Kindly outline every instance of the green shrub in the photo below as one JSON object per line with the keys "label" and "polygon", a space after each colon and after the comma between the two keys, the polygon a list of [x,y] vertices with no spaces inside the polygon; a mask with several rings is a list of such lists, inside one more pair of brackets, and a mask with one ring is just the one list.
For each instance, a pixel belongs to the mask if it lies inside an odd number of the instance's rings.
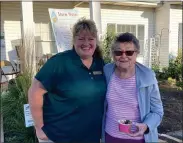
{"label": "green shrub", "polygon": [[182,71],[182,65],[178,60],[178,59],[177,57],[174,61],[174,59],[170,60],[168,70],[167,68],[168,76],[169,76],[179,81],[181,79],[182,73],[181,75]]}
{"label": "green shrub", "polygon": [[158,64],[154,64],[153,66],[152,64],[152,70],[155,72],[157,80],[158,80],[162,79],[160,78],[161,74],[160,69]]}
{"label": "green shrub", "polygon": [[111,49],[110,51],[111,47],[111,44],[115,37],[115,33],[110,31],[107,31],[104,37],[104,40],[102,42],[102,52],[104,60],[105,63],[109,63],[112,62],[111,53]]}
{"label": "green shrub", "polygon": [[158,66],[154,66],[152,69],[154,70],[156,74],[158,79],[165,80],[167,80],[170,76],[172,79],[176,79],[177,81],[181,81],[182,79],[182,70],[183,66],[182,61],[182,52],[180,48],[178,51],[178,56],[175,58],[173,59],[172,57],[169,61],[169,65],[170,66],[166,67],[163,68],[161,73],[159,72],[159,68]]}
{"label": "green shrub", "polygon": [[37,143],[37,140],[34,129],[33,127],[26,128],[25,125],[24,116],[24,112],[23,105],[28,103],[28,98],[27,96],[28,90],[31,84],[31,78],[30,74],[26,73],[25,73],[12,80],[11,80],[9,84],[8,91],[2,94],[2,108],[4,128],[5,142],[8,143]]}
{"label": "green shrub", "polygon": [[183,90],[183,81],[178,81],[177,83],[176,81],[176,86],[180,88],[180,90]]}
{"label": "green shrub", "polygon": [[160,70],[159,65],[155,64],[156,65],[152,65],[152,70],[156,73],[158,73]]}
{"label": "green shrub", "polygon": [[171,86],[176,84],[176,79],[174,79],[171,77],[169,77],[168,80],[168,84],[171,85]]}

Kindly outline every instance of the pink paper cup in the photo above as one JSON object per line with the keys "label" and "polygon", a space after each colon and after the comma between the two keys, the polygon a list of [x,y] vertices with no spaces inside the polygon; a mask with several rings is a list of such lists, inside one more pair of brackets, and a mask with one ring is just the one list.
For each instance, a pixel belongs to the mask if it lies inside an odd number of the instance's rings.
{"label": "pink paper cup", "polygon": [[123,124],[122,121],[119,121],[119,131],[125,133],[130,133],[131,124]]}

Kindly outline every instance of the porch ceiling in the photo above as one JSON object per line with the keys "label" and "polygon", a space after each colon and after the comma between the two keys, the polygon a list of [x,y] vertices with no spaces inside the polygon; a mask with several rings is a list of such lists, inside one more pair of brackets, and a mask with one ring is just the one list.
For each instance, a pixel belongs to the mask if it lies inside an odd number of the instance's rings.
{"label": "porch ceiling", "polygon": [[158,1],[157,3],[153,2],[139,2],[141,1],[137,2],[138,1],[134,2],[126,2],[112,1],[103,1],[100,3],[105,4],[119,5],[124,6],[129,6],[144,7],[149,7],[154,8],[158,7]]}
{"label": "porch ceiling", "polygon": [[[147,7],[154,8],[158,7],[159,0],[147,1],[149,2],[135,1],[131,2],[125,1],[122,2],[121,0],[109,0],[111,1],[107,0],[101,0],[100,3],[103,4],[114,5],[129,6],[143,7]],[[89,0],[82,0],[82,2],[73,2],[75,6],[78,6],[82,4],[83,3],[89,2]],[[92,1],[96,1],[98,0],[94,0]]]}
{"label": "porch ceiling", "polygon": [[179,1],[171,1],[170,4],[181,5],[182,5],[183,0],[182,2],[181,0]]}
{"label": "porch ceiling", "polygon": [[[100,3],[102,4],[115,5],[128,6],[143,7],[152,8],[156,8],[160,6],[162,6],[160,5],[164,3],[160,1],[162,0],[148,0],[140,1],[142,0],[132,1],[131,2],[124,0],[125,1],[119,0],[101,0]],[[83,3],[87,3],[90,1],[88,0],[83,0],[81,1],[73,0],[73,4],[75,8],[76,7],[83,4]],[[182,4],[181,0],[177,1],[173,1],[169,2],[171,4],[178,4],[178,5]],[[95,1],[99,1],[97,0],[92,0]]]}

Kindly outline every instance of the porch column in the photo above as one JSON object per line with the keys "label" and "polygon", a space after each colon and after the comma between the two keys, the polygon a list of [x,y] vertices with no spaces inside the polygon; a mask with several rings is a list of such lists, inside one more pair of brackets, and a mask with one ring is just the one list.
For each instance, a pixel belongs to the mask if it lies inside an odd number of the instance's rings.
{"label": "porch column", "polygon": [[100,2],[89,1],[91,2],[89,2],[90,12],[90,19],[94,20],[94,21],[96,24],[98,31],[99,39],[102,33],[101,18],[101,7]]}
{"label": "porch column", "polygon": [[35,45],[35,32],[33,14],[33,2],[31,0],[29,1],[23,1],[21,2],[22,10],[22,35],[23,45],[22,50],[24,54],[23,54],[24,56],[22,57],[23,59],[24,60],[20,62],[23,62],[23,70],[28,67],[30,71],[31,69],[33,73],[34,74],[36,70],[36,66]]}
{"label": "porch column", "polygon": [[1,143],[4,143],[4,135],[3,122],[3,117],[1,112],[0,117],[1,129],[1,140],[0,138]]}

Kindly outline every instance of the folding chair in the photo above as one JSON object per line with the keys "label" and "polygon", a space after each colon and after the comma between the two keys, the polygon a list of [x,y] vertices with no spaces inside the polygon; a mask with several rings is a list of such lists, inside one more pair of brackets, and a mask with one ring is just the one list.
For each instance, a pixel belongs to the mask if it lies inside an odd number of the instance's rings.
{"label": "folding chair", "polygon": [[[12,75],[12,79],[13,77],[13,75],[17,75],[19,72],[20,71],[16,71],[11,62],[6,60],[2,60],[4,61],[0,61],[0,65],[1,79],[1,84],[7,82],[8,82],[8,77],[6,76],[11,75]],[[3,80],[2,82],[3,78],[5,78],[4,82]]]}
{"label": "folding chair", "polygon": [[15,65],[16,67],[16,71],[21,70],[21,64],[20,60],[21,48],[20,46],[15,46],[15,48],[17,56],[17,60],[14,60]]}

